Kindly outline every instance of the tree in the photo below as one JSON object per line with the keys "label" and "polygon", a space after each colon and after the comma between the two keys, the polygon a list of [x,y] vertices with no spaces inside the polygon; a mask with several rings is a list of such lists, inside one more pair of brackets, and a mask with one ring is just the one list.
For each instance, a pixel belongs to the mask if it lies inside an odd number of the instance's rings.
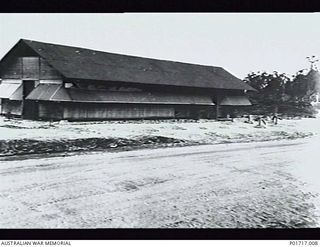
{"label": "tree", "polygon": [[286,85],[286,92],[289,96],[291,102],[300,103],[306,103],[308,104],[315,100],[316,95],[319,94],[320,90],[320,76],[319,72],[312,68],[311,68],[309,72],[306,74],[303,73],[303,70],[301,70],[296,74],[291,82]]}
{"label": "tree", "polygon": [[257,106],[256,111],[261,113],[269,112],[271,111],[270,106],[274,107],[272,112],[277,113],[280,105],[282,113],[305,114],[314,114],[314,110],[311,102],[318,101],[320,98],[320,74],[317,68],[316,64],[319,60],[315,56],[307,57],[311,69],[304,69],[297,72],[291,79],[284,73],[279,73],[275,71],[273,73],[261,72],[253,72],[247,75],[244,81],[257,90],[257,92],[247,92],[253,104]]}
{"label": "tree", "polygon": [[279,73],[275,71],[271,74],[264,72],[251,73],[243,80],[258,91],[254,93],[249,93],[249,97],[250,97],[254,104],[265,105],[272,105],[274,108],[274,112],[278,112],[278,106],[282,103],[288,98],[285,92],[285,86],[291,79],[284,73],[279,74]]}

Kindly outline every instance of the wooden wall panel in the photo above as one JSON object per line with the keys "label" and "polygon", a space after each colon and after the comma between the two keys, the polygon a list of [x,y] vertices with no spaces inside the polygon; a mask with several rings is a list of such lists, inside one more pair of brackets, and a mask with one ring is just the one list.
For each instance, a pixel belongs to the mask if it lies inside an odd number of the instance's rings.
{"label": "wooden wall panel", "polygon": [[20,79],[37,80],[41,79],[42,80],[62,80],[62,76],[52,67],[43,59],[38,57],[19,57],[12,59],[5,68],[0,76],[0,78],[5,79]]}
{"label": "wooden wall panel", "polygon": [[35,80],[39,80],[39,74],[40,64],[39,57],[23,57],[22,60],[22,78],[25,79]]}
{"label": "wooden wall panel", "polygon": [[3,79],[21,79],[22,75],[22,63],[20,58],[16,58],[12,60],[11,60],[6,67],[1,73],[0,77]]}

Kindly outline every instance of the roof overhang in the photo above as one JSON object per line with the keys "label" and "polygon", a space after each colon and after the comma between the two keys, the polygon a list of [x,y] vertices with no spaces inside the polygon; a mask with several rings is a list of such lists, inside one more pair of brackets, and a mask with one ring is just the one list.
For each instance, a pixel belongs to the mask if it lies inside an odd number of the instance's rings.
{"label": "roof overhang", "polygon": [[4,99],[17,100],[22,100],[22,90],[23,92],[22,86],[22,82],[20,83],[1,83],[0,86],[0,98]]}
{"label": "roof overhang", "polygon": [[215,105],[210,96],[200,95],[177,94],[153,92],[154,93],[146,92],[129,92],[88,90],[75,88],[65,88],[61,85],[51,85],[41,84],[33,90],[27,97],[27,99],[32,100],[52,101],[61,102],[102,103],[115,103],[138,104],[164,104],[171,105],[175,104],[184,105]]}

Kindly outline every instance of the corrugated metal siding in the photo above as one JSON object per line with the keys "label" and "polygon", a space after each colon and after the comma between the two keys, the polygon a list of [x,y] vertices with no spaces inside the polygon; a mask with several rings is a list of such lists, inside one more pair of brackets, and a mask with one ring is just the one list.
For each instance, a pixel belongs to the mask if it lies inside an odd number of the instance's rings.
{"label": "corrugated metal siding", "polygon": [[124,107],[108,105],[64,105],[64,113],[63,118],[66,119],[76,120],[87,119],[135,119],[158,118],[174,118],[174,110],[172,107],[156,106],[135,106],[137,107],[130,106]]}

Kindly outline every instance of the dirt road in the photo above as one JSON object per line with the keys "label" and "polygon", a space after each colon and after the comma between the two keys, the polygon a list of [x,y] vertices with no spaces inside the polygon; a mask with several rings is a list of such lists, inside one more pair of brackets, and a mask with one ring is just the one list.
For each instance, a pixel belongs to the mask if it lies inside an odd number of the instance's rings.
{"label": "dirt road", "polygon": [[97,228],[120,227],[206,227],[210,228],[247,227],[311,227],[318,226],[317,216],[320,205],[317,193],[320,189],[318,180],[319,168],[319,137],[298,140],[257,143],[250,143],[211,145],[133,151],[114,153],[94,153],[63,157],[16,159],[0,158],[0,228]]}

